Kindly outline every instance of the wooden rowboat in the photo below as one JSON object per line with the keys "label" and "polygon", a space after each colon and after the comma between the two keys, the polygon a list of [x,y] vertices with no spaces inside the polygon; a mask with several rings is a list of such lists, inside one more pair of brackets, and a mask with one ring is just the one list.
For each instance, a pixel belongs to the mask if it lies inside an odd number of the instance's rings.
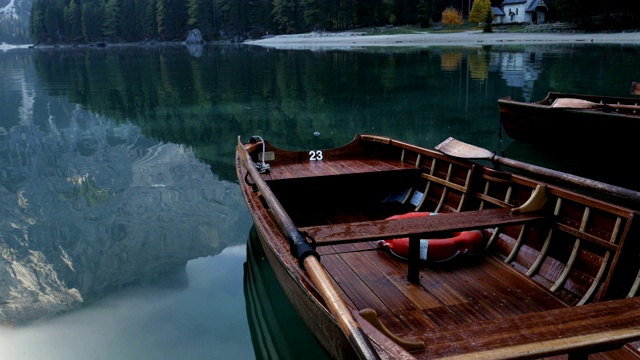
{"label": "wooden rowboat", "polygon": [[507,135],[514,140],[531,143],[580,143],[584,144],[601,143],[615,143],[620,144],[627,140],[637,141],[637,135],[640,131],[640,98],[633,98],[587,95],[572,94],[549,92],[544,99],[532,103],[516,101],[510,97],[505,97],[498,100],[498,104],[501,123]]}
{"label": "wooden rowboat", "polygon": [[[350,143],[338,148],[287,152],[257,137],[243,144],[239,138],[236,153],[237,176],[266,256],[294,309],[331,357],[338,359],[425,359],[450,358],[497,359],[547,358],[569,353],[570,358],[640,359],[640,260],[640,227],[635,209],[618,204],[618,196],[633,204],[640,204],[640,193],[495,156],[486,150],[450,138],[432,150],[380,136],[359,135]],[[482,247],[444,261],[434,261],[428,257],[431,244],[472,231],[482,233]],[[404,260],[381,246],[380,240],[408,239],[409,252]],[[512,172],[481,164],[486,160],[514,168]],[[421,239],[432,239],[426,246],[427,260],[420,260],[425,248]],[[417,212],[433,213],[437,216],[405,216]]]}

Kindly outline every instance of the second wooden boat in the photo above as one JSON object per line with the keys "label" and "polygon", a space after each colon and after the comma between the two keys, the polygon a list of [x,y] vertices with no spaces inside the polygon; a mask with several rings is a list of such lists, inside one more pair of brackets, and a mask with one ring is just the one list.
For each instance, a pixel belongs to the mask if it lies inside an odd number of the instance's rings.
{"label": "second wooden boat", "polygon": [[545,98],[539,101],[530,103],[517,101],[508,96],[498,100],[498,104],[501,123],[507,135],[514,140],[531,143],[568,143],[572,144],[615,143],[620,144],[631,139],[633,143],[640,130],[640,98],[632,98],[573,94],[553,92],[549,92]]}
{"label": "second wooden boat", "polygon": [[[617,194],[634,204],[640,203],[639,193],[542,168],[486,155],[488,151],[450,138],[432,150],[380,136],[359,135],[350,143],[339,148],[304,151],[285,151],[257,137],[243,144],[238,138],[236,161],[238,179],[267,258],[296,312],[333,359],[430,358],[510,359],[544,358],[567,354],[572,358],[640,359],[640,296],[640,229],[636,209],[619,204]],[[481,234],[481,246],[453,248],[448,260],[430,258],[431,245],[446,237],[458,246],[468,234]],[[394,254],[381,240],[407,242],[407,254]],[[518,169],[519,174],[462,158],[471,157]]]}

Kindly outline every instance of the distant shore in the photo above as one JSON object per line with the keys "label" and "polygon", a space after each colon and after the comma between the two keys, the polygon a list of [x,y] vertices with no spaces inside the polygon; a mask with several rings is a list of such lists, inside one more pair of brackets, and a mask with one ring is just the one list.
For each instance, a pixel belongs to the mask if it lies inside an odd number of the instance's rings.
{"label": "distant shore", "polygon": [[[640,45],[640,31],[597,33],[551,32],[496,32],[486,33],[480,30],[473,30],[460,32],[417,32],[412,34],[374,35],[357,32],[345,32],[333,33],[317,32],[288,35],[278,35],[261,39],[244,41],[243,44],[279,49],[352,49],[372,47],[418,47],[441,46],[461,46],[465,47],[493,45],[559,44],[584,43]],[[73,45],[69,44],[45,45],[14,45],[4,43],[0,45],[0,51],[25,48],[43,48],[92,47],[96,44]],[[106,44],[107,47],[118,46],[142,46],[183,45],[185,42],[172,42],[160,43],[153,42],[149,43],[126,43]],[[228,42],[216,42],[222,44]]]}
{"label": "distant shore", "polygon": [[244,41],[244,44],[280,49],[313,48],[347,48],[370,47],[417,47],[440,46],[473,46],[519,44],[589,43],[614,44],[627,44],[640,45],[640,32],[598,33],[562,33],[528,32],[519,33],[497,32],[486,33],[479,30],[453,33],[424,33],[389,35],[364,35],[360,33],[314,33],[291,35],[280,35],[264,39]]}

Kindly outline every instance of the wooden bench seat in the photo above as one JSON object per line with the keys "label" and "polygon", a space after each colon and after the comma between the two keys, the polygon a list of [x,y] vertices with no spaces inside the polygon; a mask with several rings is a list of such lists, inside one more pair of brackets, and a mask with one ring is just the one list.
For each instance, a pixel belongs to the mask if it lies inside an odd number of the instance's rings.
{"label": "wooden bench seat", "polygon": [[408,237],[410,241],[410,247],[408,271],[408,279],[417,283],[420,264],[419,255],[419,239],[424,238],[436,238],[446,236],[453,232],[489,228],[497,226],[516,225],[545,219],[545,215],[540,212],[516,213],[512,212],[512,208],[497,208],[491,209],[454,213],[448,213],[425,217],[383,220],[363,222],[335,224],[298,228],[300,232],[312,238],[317,246],[342,244],[347,243]]}
{"label": "wooden bench seat", "polygon": [[491,209],[453,213],[445,213],[426,217],[382,220],[352,223],[332,224],[298,228],[302,233],[306,233],[313,238],[318,246],[397,238],[417,236],[422,237],[438,237],[446,235],[452,232],[489,228],[501,225],[517,225],[527,222],[543,220],[546,216],[540,212],[522,213],[513,213],[510,208]]}
{"label": "wooden bench seat", "polygon": [[[434,358],[463,359],[532,359],[568,353],[571,359],[587,358],[588,354],[620,348],[626,343],[640,339],[640,296],[619,300],[595,303],[586,305],[564,308],[481,322],[477,322],[470,326],[444,328],[425,334],[421,338],[426,343],[426,351]],[[447,356],[455,352],[460,356]]]}
{"label": "wooden bench seat", "polygon": [[290,163],[274,164],[271,168],[270,172],[262,175],[265,181],[269,181],[287,179],[303,179],[309,177],[319,177],[352,174],[361,174],[385,172],[402,172],[419,173],[420,169],[413,165],[401,162],[400,160],[384,159],[362,159],[358,160],[348,159],[346,160],[336,159],[331,160],[301,163]]}

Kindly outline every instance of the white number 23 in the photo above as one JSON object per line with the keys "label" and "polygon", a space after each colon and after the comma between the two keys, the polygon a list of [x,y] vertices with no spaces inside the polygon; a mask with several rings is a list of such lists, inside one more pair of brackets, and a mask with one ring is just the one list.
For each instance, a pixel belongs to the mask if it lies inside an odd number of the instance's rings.
{"label": "white number 23", "polygon": [[322,150],[313,150],[309,151],[309,153],[310,158],[308,159],[311,161],[318,161],[323,160],[323,155]]}

